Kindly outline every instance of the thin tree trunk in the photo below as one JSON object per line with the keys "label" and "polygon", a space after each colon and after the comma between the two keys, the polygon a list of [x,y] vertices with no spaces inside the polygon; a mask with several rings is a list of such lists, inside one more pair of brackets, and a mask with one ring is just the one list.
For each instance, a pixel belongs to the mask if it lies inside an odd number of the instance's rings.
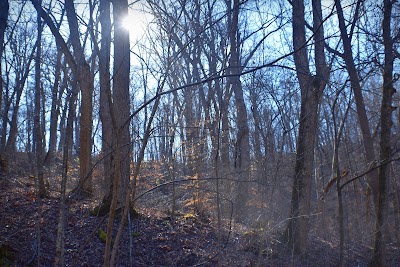
{"label": "thin tree trunk", "polygon": [[61,185],[61,191],[60,208],[58,222],[57,230],[56,247],[55,266],[59,267],[65,266],[64,261],[65,248],[64,250],[65,243],[65,226],[67,215],[68,210],[66,206],[66,184],[68,173],[68,165],[71,146],[72,144],[73,124],[74,116],[75,118],[74,104],[76,97],[77,92],[73,90],[69,98],[68,103],[69,110],[68,114],[66,130],[65,136],[66,135],[63,146],[63,169]]}
{"label": "thin tree trunk", "polygon": [[348,112],[350,108],[350,102],[347,107],[343,118],[339,127],[339,129],[337,126],[335,112],[335,106],[337,102],[338,95],[337,94],[332,110],[332,117],[334,129],[334,143],[332,165],[332,173],[333,177],[332,179],[336,178],[336,186],[338,201],[338,218],[340,242],[339,253],[339,266],[344,266],[344,237],[345,237],[343,206],[343,200],[342,189],[340,185],[341,180],[339,177],[341,176],[339,162],[339,149],[344,127]]}
{"label": "thin tree trunk", "polygon": [[59,49],[57,53],[57,58],[55,70],[55,79],[54,84],[52,90],[51,111],[50,116],[50,123],[49,142],[49,146],[48,153],[46,156],[46,165],[50,165],[53,161],[56,154],[57,140],[57,134],[58,120],[60,113],[60,106],[61,100],[59,96],[61,96],[63,91],[59,88],[61,76],[61,62],[62,54]]}
{"label": "thin tree trunk", "polygon": [[35,94],[34,100],[35,104],[34,121],[34,137],[35,149],[36,161],[37,175],[39,190],[39,197],[44,198],[46,195],[46,191],[44,182],[43,155],[43,140],[41,122],[41,73],[40,75],[41,67],[41,50],[42,29],[41,25],[42,23],[41,18],[39,14],[37,14],[37,30],[38,34],[37,41],[37,45],[35,61]]}

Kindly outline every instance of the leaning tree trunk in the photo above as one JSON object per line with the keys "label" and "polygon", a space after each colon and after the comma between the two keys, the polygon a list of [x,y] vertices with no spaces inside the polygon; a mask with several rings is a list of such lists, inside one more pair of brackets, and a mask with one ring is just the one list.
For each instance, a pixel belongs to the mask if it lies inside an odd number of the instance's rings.
{"label": "leaning tree trunk", "polygon": [[314,25],[315,55],[316,74],[314,77],[310,71],[306,46],[305,24],[304,11],[304,1],[293,1],[293,34],[294,58],[298,80],[301,92],[301,107],[299,129],[296,150],[296,157],[294,183],[292,190],[292,194],[290,215],[288,224],[283,236],[288,245],[297,255],[305,252],[306,248],[309,229],[309,221],[311,201],[311,184],[313,175],[314,151],[318,125],[318,111],[321,97],[329,76],[329,71],[326,64],[323,43],[323,30],[321,6],[321,0],[313,0],[313,21]]}
{"label": "leaning tree trunk", "polygon": [[[30,71],[30,67],[31,63],[35,57],[35,53],[37,45],[36,42],[28,58],[28,62],[26,63],[24,68],[21,68],[21,71],[17,75],[15,83],[15,91],[16,97],[12,115],[9,133],[6,146],[5,144],[5,151],[8,153],[15,153],[16,140],[18,135],[18,120],[20,104],[22,93],[25,87],[25,84],[28,78]],[[8,120],[7,113],[4,114],[6,121],[3,125],[4,126]],[[6,132],[7,128],[4,128],[3,131]],[[12,104],[9,101],[7,104],[8,105]],[[10,106],[6,107],[9,111]],[[5,132],[2,137],[5,138]]]}
{"label": "leaning tree trunk", "polygon": [[[358,122],[361,130],[362,143],[364,147],[365,155],[368,164],[372,164],[375,160],[375,154],[373,146],[373,138],[371,134],[369,122],[362,93],[362,89],[358,75],[352,52],[351,40],[348,36],[342,7],[340,1],[336,0],[335,2],[339,24],[340,31],[343,44],[343,56],[346,66],[346,68],[349,74],[351,87],[353,92],[356,105],[356,109],[358,118]],[[374,168],[367,176],[368,184],[372,192],[375,207],[378,200],[378,172]]]}

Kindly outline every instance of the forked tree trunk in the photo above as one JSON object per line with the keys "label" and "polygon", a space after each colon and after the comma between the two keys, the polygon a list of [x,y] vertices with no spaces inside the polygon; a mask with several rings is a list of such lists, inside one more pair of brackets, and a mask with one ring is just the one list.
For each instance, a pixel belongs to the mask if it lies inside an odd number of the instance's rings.
{"label": "forked tree trunk", "polygon": [[81,189],[88,193],[92,192],[91,159],[91,148],[92,118],[92,95],[94,87],[93,77],[91,74],[89,63],[85,59],[84,52],[81,44],[80,44],[78,24],[76,15],[74,5],[72,0],[66,0],[65,5],[70,31],[70,35],[75,57],[73,57],[66,43],[50,17],[43,9],[37,0],[31,0],[32,3],[37,11],[49,27],[56,40],[57,44],[65,55],[66,60],[74,73],[74,77],[78,80],[81,88],[82,96],[81,120],[80,143],[81,141],[80,154],[80,179],[79,184]]}
{"label": "forked tree trunk", "polygon": [[309,221],[311,201],[311,186],[314,169],[314,150],[318,125],[318,111],[321,97],[329,76],[329,71],[326,64],[323,43],[323,30],[321,6],[321,0],[313,0],[313,21],[314,25],[315,55],[316,74],[314,77],[310,72],[306,46],[304,3],[303,0],[293,1],[293,44],[295,52],[294,57],[297,75],[301,92],[301,107],[298,137],[297,141],[294,183],[292,190],[291,208],[288,225],[283,236],[289,247],[294,253],[299,254],[304,253],[306,249],[309,226]]}
{"label": "forked tree trunk", "polygon": [[246,219],[246,204],[248,199],[249,185],[248,181],[250,176],[250,146],[249,135],[248,116],[244,98],[243,90],[240,76],[242,69],[240,58],[240,37],[238,29],[239,25],[239,11],[240,5],[239,0],[233,0],[233,9],[230,0],[228,7],[230,15],[228,19],[230,50],[231,56],[229,62],[229,71],[232,76],[228,81],[231,86],[235,97],[236,113],[236,124],[237,130],[235,147],[234,152],[234,163],[236,178],[241,181],[236,186],[235,212],[234,212],[236,221],[244,223]]}

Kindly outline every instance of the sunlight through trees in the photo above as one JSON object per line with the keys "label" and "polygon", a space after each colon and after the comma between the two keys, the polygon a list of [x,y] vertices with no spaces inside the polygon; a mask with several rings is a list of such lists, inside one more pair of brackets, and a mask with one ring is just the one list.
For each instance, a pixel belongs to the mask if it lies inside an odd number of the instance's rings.
{"label": "sunlight through trees", "polygon": [[[400,6],[399,1],[345,0],[244,1],[240,0],[144,0],[54,1],[44,0],[16,1],[0,0],[0,188],[4,193],[0,200],[3,211],[18,214],[22,202],[9,202],[17,194],[33,214],[26,242],[14,248],[22,234],[10,216],[0,219],[0,264],[75,266],[83,254],[101,250],[93,265],[114,266],[164,265],[169,266],[234,266],[327,265],[344,266],[355,265],[386,266],[399,263],[398,249],[400,245],[400,210],[399,97],[396,90],[399,84]],[[139,237],[144,232],[141,220],[161,231],[143,246],[158,244],[160,260],[152,263],[144,255],[153,255],[155,248],[138,247]],[[197,226],[201,234],[209,233],[209,250],[196,250],[180,244],[189,241]],[[103,244],[100,250],[93,241],[101,231]],[[79,224],[84,234],[69,236]],[[319,248],[330,257],[312,256]],[[22,255],[21,251],[35,247],[33,255]],[[47,225],[52,225],[54,240],[48,237]],[[239,245],[246,257],[234,250]],[[175,234],[179,242],[168,243]],[[238,255],[223,254],[230,249]],[[48,223],[50,213],[55,224]],[[47,213],[55,203],[58,208]],[[87,241],[73,241],[76,236]]]}

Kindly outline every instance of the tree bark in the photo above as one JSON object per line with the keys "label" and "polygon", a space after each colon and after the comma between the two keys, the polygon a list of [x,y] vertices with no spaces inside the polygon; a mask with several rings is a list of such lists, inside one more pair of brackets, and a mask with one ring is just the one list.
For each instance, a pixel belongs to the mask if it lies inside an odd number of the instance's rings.
{"label": "tree bark", "polygon": [[[129,181],[130,171],[130,161],[131,157],[130,126],[129,120],[130,116],[130,95],[129,91],[130,77],[130,49],[129,32],[123,26],[120,21],[116,19],[114,22],[114,57],[113,80],[113,91],[114,111],[116,118],[116,126],[121,130],[121,153],[122,157],[121,168],[121,182],[125,187]],[[126,0],[115,0],[113,3],[113,18],[120,18],[128,15],[128,5]]]}
{"label": "tree bark", "polygon": [[[120,18],[128,16],[128,4],[127,0],[113,0],[113,6],[114,28],[114,57],[113,80],[113,104],[109,102],[111,109],[111,117],[116,140],[114,171],[112,203],[111,202],[109,223],[107,229],[107,240],[106,242],[104,266],[113,266],[115,262],[115,258],[117,253],[121,232],[119,229],[111,256],[111,244],[113,224],[113,217],[115,214],[115,209],[118,201],[118,197],[121,196],[121,202],[125,204],[122,224],[124,223],[129,204],[130,161],[131,157],[130,152],[130,129],[129,125],[130,111],[129,77],[130,69],[130,49],[129,32],[123,26]],[[121,189],[117,186],[121,183]],[[118,190],[122,191],[119,195]]]}

